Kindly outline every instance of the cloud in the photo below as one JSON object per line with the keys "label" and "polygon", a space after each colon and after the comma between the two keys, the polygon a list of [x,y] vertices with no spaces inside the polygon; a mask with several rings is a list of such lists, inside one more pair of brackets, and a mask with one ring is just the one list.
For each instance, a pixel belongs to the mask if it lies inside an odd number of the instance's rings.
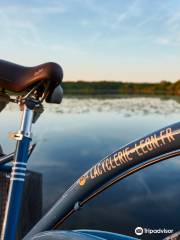
{"label": "cloud", "polygon": [[43,1],[43,4],[38,4],[38,0],[35,4],[24,4],[22,1],[22,4],[12,3],[4,4],[0,3],[0,25],[1,37],[0,42],[7,41],[13,44],[22,44],[26,46],[36,47],[45,47],[44,41],[41,39],[42,29],[41,31],[42,24],[44,25],[43,21],[47,21],[47,14],[50,18],[56,14],[63,14],[67,11],[67,7],[61,3],[57,1],[53,1],[49,2]]}
{"label": "cloud", "polygon": [[164,5],[161,10],[161,14],[158,14],[162,16],[160,24],[159,24],[161,32],[163,31],[167,37],[160,37],[157,39],[157,43],[164,45],[169,45],[176,46],[180,44],[180,6],[179,1],[175,1],[174,3],[169,2]]}
{"label": "cloud", "polygon": [[158,38],[157,38],[156,42],[161,45],[169,45],[171,43],[170,40],[170,39],[164,37],[160,37]]}
{"label": "cloud", "polygon": [[[104,3],[92,0],[76,0],[76,2],[80,3],[86,6],[87,9],[94,14],[96,22],[96,26],[99,26],[110,29],[116,29],[121,26],[123,25],[124,21],[129,20],[133,17],[139,17],[142,13],[142,9],[139,0],[134,0],[125,2],[121,4],[112,2],[111,4],[107,4],[108,2]],[[89,21],[86,20],[86,21],[82,23],[86,26],[88,24],[89,26]]]}
{"label": "cloud", "polygon": [[31,21],[29,18],[25,19],[24,20],[21,16],[15,17],[14,18],[14,14],[10,14],[9,12],[3,11],[1,8],[0,13],[0,23],[1,37],[0,41],[8,41],[14,43],[19,41],[19,43],[22,43],[27,45],[27,43],[36,44],[38,43],[39,44],[43,42],[40,40],[38,31],[37,27],[35,23],[37,23],[35,21]]}
{"label": "cloud", "polygon": [[90,21],[86,19],[82,19],[81,22],[80,22],[83,27],[91,26],[91,22]]}
{"label": "cloud", "polygon": [[41,17],[43,15],[60,13],[64,13],[67,11],[67,7],[66,7],[58,2],[53,2],[52,0],[51,4],[47,3],[44,2],[43,5],[34,4],[32,5],[17,4],[1,5],[0,7],[1,11],[2,11],[7,14],[17,14],[21,13],[23,15],[27,14],[34,15],[39,15],[40,13]]}

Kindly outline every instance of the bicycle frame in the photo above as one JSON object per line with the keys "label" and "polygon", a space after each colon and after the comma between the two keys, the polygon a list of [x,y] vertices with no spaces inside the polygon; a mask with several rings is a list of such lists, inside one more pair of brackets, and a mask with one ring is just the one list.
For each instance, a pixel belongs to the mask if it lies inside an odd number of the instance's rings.
{"label": "bicycle frame", "polygon": [[[136,140],[121,148],[109,155],[96,164],[79,178],[63,195],[46,214],[33,228],[24,238],[24,240],[30,240],[32,236],[38,233],[52,229],[56,229],[65,220],[73,213],[79,209],[86,202],[93,197],[93,195],[97,190],[102,188],[111,182],[113,182],[116,177],[134,167],[146,162],[148,166],[148,161],[159,156],[163,156],[161,160],[167,159],[166,154],[171,153],[170,156],[173,156],[173,154],[176,150],[180,150],[180,121],[167,127],[163,128],[144,137]],[[154,163],[159,161],[154,161]]]}
{"label": "bicycle frame", "polygon": [[[28,158],[30,141],[31,141],[31,127],[33,119],[33,109],[27,105],[29,104],[24,103],[22,107],[23,107],[23,114],[22,118],[20,131],[16,134],[14,134],[14,137],[17,141],[12,170],[10,176],[10,184],[8,193],[8,197],[7,201],[3,224],[1,235],[1,239],[15,240],[16,236],[16,232],[18,221],[21,205],[24,183]],[[2,158],[2,162],[7,162],[11,160],[13,156],[11,154],[7,157]]]}

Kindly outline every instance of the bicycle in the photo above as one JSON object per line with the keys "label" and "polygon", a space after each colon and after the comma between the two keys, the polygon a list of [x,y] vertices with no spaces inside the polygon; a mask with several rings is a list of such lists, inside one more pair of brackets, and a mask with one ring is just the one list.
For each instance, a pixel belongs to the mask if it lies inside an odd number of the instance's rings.
{"label": "bicycle", "polygon": [[[107,156],[82,175],[62,196],[31,230],[23,239],[26,240],[65,239],[69,240],[80,239],[84,240],[99,239],[138,239],[128,236],[107,232],[91,230],[56,231],[64,221],[88,202],[114,184],[134,173],[152,165],[176,156],[180,156],[180,121],[171,125],[158,130],[146,136],[136,140],[124,146]],[[30,145],[31,139],[31,128],[33,123],[35,123],[43,111],[43,102],[60,104],[63,97],[63,91],[61,85],[63,75],[63,71],[59,64],[51,62],[32,67],[26,67],[2,60],[0,60],[0,75],[1,101],[0,112],[4,109],[9,102],[18,104],[22,115],[21,126],[19,131],[15,133],[11,133],[9,137],[17,141],[15,152],[7,155],[0,156],[0,165],[1,169],[6,168],[8,163],[12,162],[10,178],[10,184],[8,196],[1,235],[1,240],[12,240],[16,239],[16,235],[17,227],[22,200],[22,196],[27,167],[28,160],[34,149],[35,145]]]}

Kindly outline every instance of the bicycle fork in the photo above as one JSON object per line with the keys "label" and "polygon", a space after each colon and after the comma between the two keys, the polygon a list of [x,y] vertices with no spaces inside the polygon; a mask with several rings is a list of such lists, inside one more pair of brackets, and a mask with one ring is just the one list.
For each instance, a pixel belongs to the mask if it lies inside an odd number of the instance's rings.
{"label": "bicycle fork", "polygon": [[19,132],[13,134],[13,138],[17,141],[16,145],[15,156],[12,169],[10,176],[10,182],[4,217],[1,235],[1,240],[16,240],[16,235],[18,223],[21,207],[24,184],[26,173],[28,157],[28,152],[30,144],[31,138],[31,128],[33,120],[33,115],[34,111],[32,105],[32,104],[23,103],[23,114],[21,122],[21,127]]}

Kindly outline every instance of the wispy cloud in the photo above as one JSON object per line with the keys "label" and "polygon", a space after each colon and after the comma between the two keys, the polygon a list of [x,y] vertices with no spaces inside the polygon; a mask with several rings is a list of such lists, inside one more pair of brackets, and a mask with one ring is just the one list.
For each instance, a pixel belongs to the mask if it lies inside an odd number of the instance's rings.
{"label": "wispy cloud", "polygon": [[[6,41],[10,41],[13,43],[15,40],[25,44],[29,43],[38,44],[42,43],[41,39],[40,41],[38,30],[36,26],[35,21],[27,20],[23,19],[20,17],[16,18],[10,14],[1,10],[0,11],[0,28],[2,35],[0,41],[3,41],[3,39]],[[4,35],[3,33],[4,31]]]}
{"label": "wispy cloud", "polygon": [[44,1],[43,4],[37,5],[39,4],[28,4],[28,6],[24,3],[19,4],[15,3],[4,4],[0,4],[0,28],[2,35],[0,41],[3,41],[3,35],[5,40],[5,41],[9,41],[13,42],[16,38],[21,44],[28,46],[34,46],[45,47],[44,41],[41,38],[41,26],[43,25],[43,21],[46,20],[47,15],[52,15],[52,17],[56,14],[63,14],[68,10],[66,6],[56,1],[48,2]]}
{"label": "wispy cloud", "polygon": [[49,14],[64,13],[67,11],[67,7],[64,6],[66,5],[60,4],[62,3],[51,1],[53,2],[46,3],[48,2],[43,2],[43,4],[40,4],[32,5],[29,3],[28,7],[27,5],[23,3],[19,4],[15,4],[11,3],[12,4],[6,4],[0,5],[0,9],[7,14],[14,14],[21,13],[22,15],[27,14],[44,15]]}
{"label": "wispy cloud", "polygon": [[177,34],[167,37],[159,37],[155,40],[155,44],[156,43],[163,46],[168,47],[172,47],[176,48],[178,47],[179,49],[180,45],[180,35],[178,32]]}
{"label": "wispy cloud", "polygon": [[161,37],[157,38],[156,42],[161,45],[169,45],[170,43],[170,39],[164,37]]}
{"label": "wispy cloud", "polygon": [[163,5],[160,9],[159,14],[159,21],[157,26],[159,27],[159,33],[157,33],[157,37],[156,40],[157,44],[162,44],[160,45],[179,47],[180,45],[180,2],[175,0],[173,1],[165,1]]}
{"label": "wispy cloud", "polygon": [[[104,2],[104,4],[94,0],[76,0],[82,4],[86,5],[89,11],[90,11],[97,16],[94,18],[99,20],[95,22],[97,27],[97,25],[104,27],[106,27],[112,29],[116,29],[119,27],[123,26],[124,21],[128,21],[129,20],[133,17],[138,17],[142,14],[142,10],[141,5],[139,0],[135,0],[129,1],[123,3],[123,8],[118,4],[116,5],[114,1],[110,4],[105,4],[108,2]],[[87,21],[83,22],[86,26]]]}

